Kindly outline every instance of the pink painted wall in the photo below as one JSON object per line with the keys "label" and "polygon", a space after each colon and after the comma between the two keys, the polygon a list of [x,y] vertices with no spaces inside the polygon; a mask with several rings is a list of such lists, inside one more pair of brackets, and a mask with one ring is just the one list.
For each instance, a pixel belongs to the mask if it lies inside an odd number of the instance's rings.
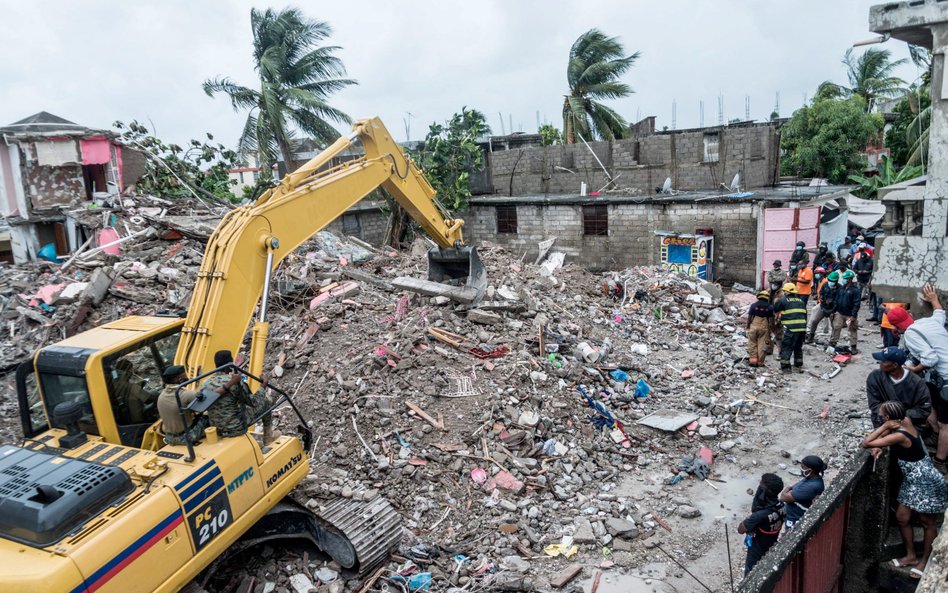
{"label": "pink painted wall", "polygon": [[111,158],[111,142],[103,136],[99,136],[80,140],[80,146],[83,165],[100,164],[105,164],[110,162]]}

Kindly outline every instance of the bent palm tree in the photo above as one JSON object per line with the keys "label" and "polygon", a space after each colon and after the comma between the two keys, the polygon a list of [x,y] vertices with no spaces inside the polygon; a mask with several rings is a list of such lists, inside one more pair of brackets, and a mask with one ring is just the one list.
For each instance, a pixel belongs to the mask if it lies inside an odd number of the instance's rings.
{"label": "bent palm tree", "polygon": [[619,114],[599,101],[603,99],[619,99],[634,92],[628,85],[619,81],[619,77],[632,67],[639,56],[639,51],[624,57],[624,48],[616,38],[607,36],[595,28],[581,35],[570,48],[567,76],[570,93],[565,96],[563,110],[565,143],[575,143],[577,134],[587,139],[608,139],[621,138],[625,135],[628,124]]}
{"label": "bent palm tree", "polygon": [[817,91],[817,98],[836,98],[855,95],[861,96],[870,108],[874,99],[895,97],[904,92],[905,81],[893,75],[894,70],[905,63],[905,59],[891,61],[891,53],[886,49],[870,48],[860,56],[855,57],[851,48],[846,51],[842,62],[847,68],[848,87],[828,81],[822,82]]}
{"label": "bent palm tree", "polygon": [[294,126],[324,144],[329,144],[340,135],[330,122],[351,123],[351,117],[326,103],[331,94],[357,82],[343,77],[346,73],[343,63],[335,54],[339,47],[316,45],[330,36],[331,28],[327,23],[305,18],[299,10],[291,8],[280,11],[269,9],[265,11],[251,10],[254,65],[259,77],[260,90],[242,86],[224,76],[204,81],[203,89],[210,96],[222,91],[229,97],[235,111],[245,109],[250,110],[237,146],[242,153],[256,152],[263,168],[267,170],[275,162],[278,151],[282,156],[288,171],[296,169],[291,147]]}

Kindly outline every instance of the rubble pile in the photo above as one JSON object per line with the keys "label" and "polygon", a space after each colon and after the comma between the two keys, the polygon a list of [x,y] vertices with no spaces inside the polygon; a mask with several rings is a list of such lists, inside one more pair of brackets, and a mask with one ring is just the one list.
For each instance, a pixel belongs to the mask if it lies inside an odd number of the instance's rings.
{"label": "rubble pile", "polygon": [[[569,263],[556,251],[539,263],[527,262],[496,246],[478,246],[491,283],[477,304],[454,301],[451,290],[431,297],[400,288],[399,279],[425,277],[424,244],[402,254],[322,232],[284,261],[273,279],[267,366],[274,382],[294,395],[316,432],[310,474],[294,495],[313,510],[338,497],[367,500],[384,495],[403,516],[406,530],[401,550],[369,583],[352,578],[330,561],[271,547],[230,567],[227,578],[259,593],[390,589],[451,591],[461,589],[549,590],[568,586],[585,565],[619,569],[665,558],[655,550],[671,533],[670,520],[703,521],[691,486],[703,480],[713,489],[717,464],[732,463],[746,470],[757,463],[738,457],[762,444],[745,436],[745,427],[762,419],[770,395],[785,388],[780,374],[747,368],[743,313],[754,297],[653,267],[596,274]],[[23,360],[40,346],[121,316],[186,308],[212,221],[199,225],[153,211],[142,213],[130,206],[116,224],[129,239],[118,253],[102,250],[64,262],[0,267],[0,310],[7,325],[1,345],[5,362]],[[695,557],[707,543],[696,526],[694,534],[676,540],[674,554]],[[1,407],[3,440],[15,441],[15,397],[7,396]],[[655,496],[630,495],[625,484],[648,477],[657,488]],[[276,412],[285,432],[292,432],[292,417]],[[12,394],[12,373],[4,386]]]}

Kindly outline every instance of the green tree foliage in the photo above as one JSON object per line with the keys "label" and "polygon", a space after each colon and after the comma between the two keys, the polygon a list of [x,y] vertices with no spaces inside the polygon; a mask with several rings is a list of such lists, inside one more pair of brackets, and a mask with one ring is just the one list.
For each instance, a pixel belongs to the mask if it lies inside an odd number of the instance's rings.
{"label": "green tree foliage", "polygon": [[851,174],[848,179],[861,187],[855,192],[863,198],[876,199],[878,189],[915,178],[922,174],[923,168],[919,165],[909,165],[897,170],[891,159],[883,155],[881,159],[881,163],[878,167],[878,174],[868,177],[861,174]]}
{"label": "green tree foliage", "polygon": [[543,124],[538,128],[538,133],[541,137],[541,145],[546,146],[560,144],[562,144],[562,136],[559,130],[555,126],[548,124]]}
{"label": "green tree foliage", "polygon": [[900,100],[893,110],[897,117],[885,134],[885,146],[889,148],[892,159],[896,165],[904,165],[911,162],[915,164],[920,163],[919,157],[923,148],[927,152],[927,133],[930,120],[930,94],[927,86],[910,92]]}
{"label": "green tree foliage", "polygon": [[339,47],[318,45],[331,35],[331,27],[325,22],[308,19],[297,9],[290,8],[279,11],[251,9],[254,67],[259,77],[259,90],[241,86],[225,76],[206,80],[202,87],[209,97],[220,91],[228,96],[235,111],[244,110],[249,111],[239,142],[240,152],[257,152],[262,167],[267,168],[274,163],[279,151],[289,171],[297,168],[292,157],[291,144],[295,127],[326,145],[332,142],[340,135],[330,122],[351,123],[350,117],[327,102],[332,94],[357,82],[344,77],[346,72],[342,61],[334,55]]}
{"label": "green tree foliage", "polygon": [[482,162],[482,153],[476,142],[477,138],[491,133],[485,117],[480,111],[463,107],[461,113],[456,113],[444,124],[432,123],[420,149],[411,153],[413,157],[419,165],[437,192],[437,198],[443,207],[452,212],[465,207],[471,195],[470,188],[470,172],[480,169]]}
{"label": "green tree foliage", "polygon": [[238,160],[237,154],[218,143],[213,143],[213,135],[206,133],[207,141],[192,139],[185,148],[174,143],[168,144],[151,134],[147,128],[136,121],[127,124],[117,121],[112,124],[119,132],[119,139],[125,144],[141,151],[146,157],[145,173],[136,184],[140,192],[166,198],[193,196],[218,200],[235,201],[228,170],[236,167]]}
{"label": "green tree foliage", "polygon": [[812,177],[824,177],[835,183],[844,183],[850,174],[862,172],[865,167],[865,147],[882,129],[883,123],[881,115],[867,113],[865,103],[861,97],[854,96],[847,99],[816,99],[812,104],[796,111],[781,131],[781,147],[784,153],[781,164],[782,174]]}
{"label": "green tree foliage", "polygon": [[632,67],[639,56],[639,51],[625,57],[623,45],[614,37],[608,37],[599,30],[594,28],[581,35],[573,44],[570,50],[567,71],[569,94],[565,96],[563,108],[563,134],[566,144],[576,143],[580,135],[587,140],[596,139],[609,140],[626,136],[629,124],[615,111],[599,101],[622,98],[634,93],[630,86],[618,79]]}
{"label": "green tree foliage", "polygon": [[857,58],[850,47],[846,52],[842,61],[846,68],[849,86],[840,85],[829,81],[824,82],[818,87],[816,99],[831,99],[855,96],[860,96],[868,107],[875,98],[893,98],[904,92],[905,82],[892,74],[894,70],[905,63],[905,59],[892,61],[890,50],[878,48],[869,48]]}

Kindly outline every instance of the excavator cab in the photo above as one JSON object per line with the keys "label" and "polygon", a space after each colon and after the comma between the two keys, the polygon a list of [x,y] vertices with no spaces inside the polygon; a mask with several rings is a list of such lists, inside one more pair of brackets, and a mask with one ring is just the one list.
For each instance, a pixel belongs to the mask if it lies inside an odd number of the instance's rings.
{"label": "excavator cab", "polygon": [[452,248],[434,247],[427,252],[428,272],[428,280],[454,286],[464,286],[474,289],[477,294],[476,300],[480,299],[487,287],[487,272],[474,246],[460,246]]}

